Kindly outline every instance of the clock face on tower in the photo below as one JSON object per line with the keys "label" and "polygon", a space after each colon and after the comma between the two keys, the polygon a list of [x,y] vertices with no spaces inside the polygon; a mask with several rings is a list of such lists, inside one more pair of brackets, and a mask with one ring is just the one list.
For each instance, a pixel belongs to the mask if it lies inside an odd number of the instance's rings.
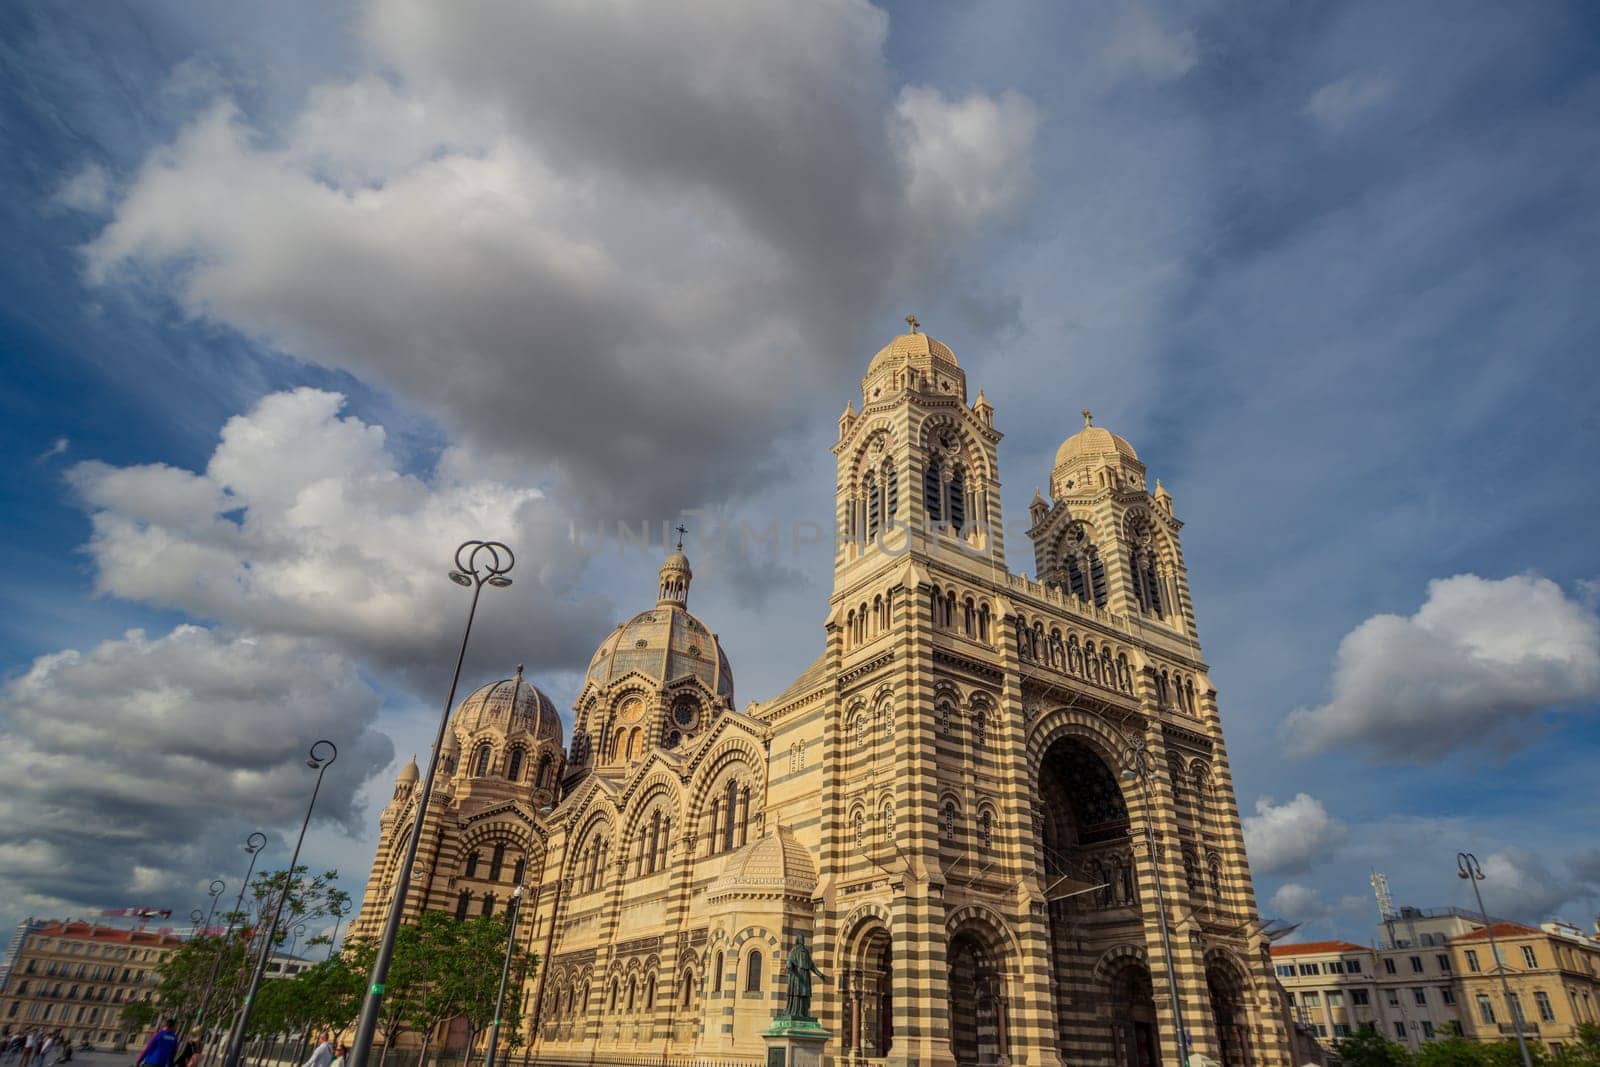
{"label": "clock face on tower", "polygon": [[626,724],[638,723],[644,716],[644,702],[637,698],[629,698],[620,708],[618,714],[619,721]]}

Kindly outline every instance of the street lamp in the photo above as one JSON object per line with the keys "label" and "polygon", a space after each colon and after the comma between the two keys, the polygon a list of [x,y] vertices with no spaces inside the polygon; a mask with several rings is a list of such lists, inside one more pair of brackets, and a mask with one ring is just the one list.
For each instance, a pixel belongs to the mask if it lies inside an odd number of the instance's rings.
{"label": "street lamp", "polygon": [[1124,752],[1125,761],[1130,765],[1121,773],[1124,780],[1137,780],[1141,783],[1145,807],[1145,829],[1156,893],[1156,906],[1165,967],[1172,1007],[1179,1064],[1188,1065],[1186,1036],[1181,1013],[1178,986],[1164,899],[1163,882],[1157,851],[1153,822],[1154,810],[1152,792],[1152,784],[1156,771],[1155,762],[1148,751],[1144,738],[1135,738]]}
{"label": "street lamp", "polygon": [[235,908],[229,915],[226,930],[218,946],[211,971],[206,984],[196,1022],[201,1035],[201,1067],[209,1054],[209,1043],[206,1036],[206,1014],[224,954],[227,950],[236,919],[242,915],[243,899],[259,853],[267,843],[266,835],[253,831],[246,839],[244,849],[251,857],[246,874],[241,882]]}
{"label": "street lamp", "polygon": [[515,944],[515,933],[520,911],[520,906],[524,893],[524,885],[518,884],[512,892],[507,921],[508,925],[506,947],[492,1024],[490,1030],[485,1063],[485,1067],[495,1067],[495,1061],[512,956]]}
{"label": "street lamp", "polygon": [[272,917],[263,936],[250,984],[239,1012],[224,1060],[224,1067],[239,1067],[242,1056],[245,1036],[252,1011],[252,1002],[259,989],[271,951],[271,944],[286,901],[292,888],[299,854],[326,770],[337,759],[337,747],[326,739],[315,742],[309,751],[306,764],[318,773],[298,838],[286,872],[284,884],[277,896]]}
{"label": "street lamp", "polygon": [[306,932],[307,926],[306,922],[301,922],[292,927],[293,935],[290,942],[290,947],[287,954],[292,960],[294,956],[294,952],[300,937]]}
{"label": "street lamp", "polygon": [[479,598],[485,584],[500,589],[513,584],[506,574],[514,567],[514,556],[509,546],[493,541],[468,541],[459,546],[455,555],[456,568],[448,573],[452,581],[473,591],[460,649],[419,798],[412,832],[408,836],[405,856],[397,872],[383,931],[378,945],[366,995],[346,1063],[348,1067],[366,1067],[381,1012],[385,985],[401,920],[442,749]]}
{"label": "street lamp", "polygon": [[1472,885],[1480,916],[1484,919],[1485,930],[1500,979],[1507,1005],[1511,1012],[1519,1051],[1524,1067],[1532,1067],[1531,1057],[1523,1033],[1523,1020],[1519,1002],[1513,997],[1506,975],[1506,969],[1501,957],[1493,932],[1493,921],[1486,913],[1478,884],[1485,876],[1475,854],[1461,851],[1458,855],[1458,877],[1469,881]]}
{"label": "street lamp", "polygon": [[344,906],[335,903],[328,905],[327,911],[335,917],[335,925],[329,943],[327,959],[331,959],[337,945],[339,927],[343,916],[349,909],[348,905]]}

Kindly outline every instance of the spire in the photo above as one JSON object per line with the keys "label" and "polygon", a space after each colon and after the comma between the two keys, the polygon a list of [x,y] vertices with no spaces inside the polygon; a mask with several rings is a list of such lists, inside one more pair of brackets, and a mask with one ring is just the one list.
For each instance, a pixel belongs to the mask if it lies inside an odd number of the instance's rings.
{"label": "spire", "polygon": [[683,538],[687,531],[681,524],[676,529],[679,535],[675,552],[667,557],[659,572],[658,595],[658,607],[673,607],[686,608],[688,588],[692,578],[692,571],[683,550]]}

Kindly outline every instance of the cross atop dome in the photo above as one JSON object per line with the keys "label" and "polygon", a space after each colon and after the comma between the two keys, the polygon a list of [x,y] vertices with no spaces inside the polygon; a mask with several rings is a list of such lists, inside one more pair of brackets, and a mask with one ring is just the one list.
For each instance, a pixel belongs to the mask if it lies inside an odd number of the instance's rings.
{"label": "cross atop dome", "polygon": [[904,320],[908,326],[910,334],[915,335],[920,325],[920,323],[914,314],[908,314]]}
{"label": "cross atop dome", "polygon": [[1087,408],[1081,409],[1081,414],[1084,419],[1084,424],[1085,428],[1091,427],[1093,416],[1091,410]]}

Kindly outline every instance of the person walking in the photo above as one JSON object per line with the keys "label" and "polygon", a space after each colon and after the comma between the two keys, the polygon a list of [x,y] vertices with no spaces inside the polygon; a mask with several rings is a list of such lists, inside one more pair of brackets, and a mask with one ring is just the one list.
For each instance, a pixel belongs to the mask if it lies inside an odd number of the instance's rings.
{"label": "person walking", "polygon": [[28,1067],[34,1058],[38,1036],[36,1031],[30,1029],[25,1036],[22,1051],[22,1057],[20,1067]]}
{"label": "person walking", "polygon": [[303,1067],[331,1067],[334,1056],[331,1033],[323,1032],[320,1041]]}
{"label": "person walking", "polygon": [[43,1036],[38,1046],[36,1054],[38,1067],[45,1067],[49,1062],[48,1056],[55,1043],[55,1035],[51,1034]]}
{"label": "person walking", "polygon": [[178,1052],[178,1037],[175,1031],[175,1020],[167,1019],[150,1039],[133,1067],[171,1067]]}
{"label": "person walking", "polygon": [[173,1059],[171,1067],[188,1067],[195,1060],[201,1049],[199,1030],[192,1030]]}
{"label": "person walking", "polygon": [[335,1055],[330,1067],[345,1067],[345,1061],[348,1054],[348,1046],[340,1043],[335,1050]]}

